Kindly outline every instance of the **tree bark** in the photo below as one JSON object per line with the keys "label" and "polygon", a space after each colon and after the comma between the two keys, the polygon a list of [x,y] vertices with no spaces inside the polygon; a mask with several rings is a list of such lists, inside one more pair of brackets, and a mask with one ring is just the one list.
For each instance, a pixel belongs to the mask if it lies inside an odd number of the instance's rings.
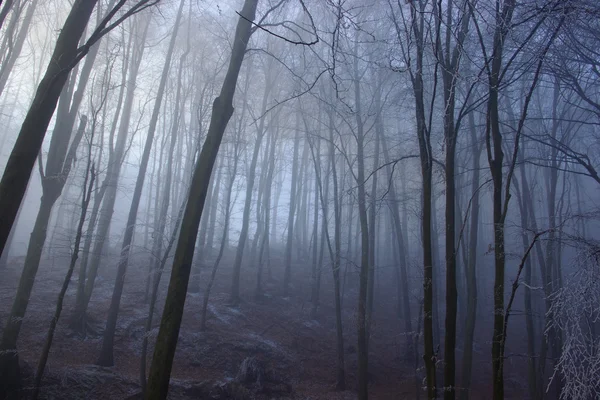
{"label": "tree bark", "polygon": [[196,166],[192,180],[188,202],[185,209],[183,221],[180,232],[161,324],[155,347],[149,378],[146,400],[163,400],[167,397],[169,381],[181,322],[193,256],[195,240],[207,192],[208,185],[214,164],[224,131],[233,112],[232,101],[240,69],[252,30],[252,22],[255,17],[258,0],[245,0],[236,29],[229,67],[220,94],[214,101],[210,126]]}

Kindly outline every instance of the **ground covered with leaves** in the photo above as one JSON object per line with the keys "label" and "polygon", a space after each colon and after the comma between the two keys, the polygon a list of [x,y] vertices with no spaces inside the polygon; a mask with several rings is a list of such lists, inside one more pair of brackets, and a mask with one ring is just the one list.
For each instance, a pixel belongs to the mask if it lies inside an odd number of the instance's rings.
{"label": "ground covered with leaves", "polygon": [[[356,288],[348,286],[345,291],[343,310],[347,391],[335,391],[335,366],[336,362],[335,319],[330,279],[331,271],[324,270],[320,307],[313,319],[309,302],[310,282],[308,275],[299,273],[290,297],[281,297],[281,283],[274,272],[264,285],[265,295],[261,300],[254,300],[252,279],[256,271],[248,268],[243,275],[243,302],[235,308],[228,305],[230,270],[225,262],[211,294],[206,332],[200,331],[200,314],[203,292],[188,294],[171,380],[170,399],[315,399],[348,400],[356,398]],[[114,268],[109,264],[102,266],[89,308],[89,328],[86,337],[75,334],[68,326],[75,296],[76,278],[71,282],[61,320],[58,325],[41,392],[41,399],[141,399],[139,379],[141,349],[148,306],[144,301],[146,266],[142,263],[133,263],[128,273],[120,311],[114,349],[115,367],[104,368],[94,365],[100,351],[104,326],[114,282]],[[403,334],[403,325],[392,307],[384,307],[380,304],[377,309],[370,341],[370,394],[372,399],[417,399],[422,371],[415,371],[415,359],[407,354],[407,335]],[[40,268],[18,344],[22,368],[29,377],[25,382],[29,385],[38,360],[66,266],[56,261]],[[7,319],[20,272],[20,260],[15,259],[4,273],[0,286],[0,321]],[[149,336],[148,369],[160,319],[160,307],[154,319],[154,327]],[[202,290],[205,286],[210,267],[204,267],[199,275],[191,277],[198,280]],[[162,308],[169,274],[166,270],[157,304]],[[478,391],[478,382],[475,378],[473,395]],[[307,268],[295,265],[300,272]]]}

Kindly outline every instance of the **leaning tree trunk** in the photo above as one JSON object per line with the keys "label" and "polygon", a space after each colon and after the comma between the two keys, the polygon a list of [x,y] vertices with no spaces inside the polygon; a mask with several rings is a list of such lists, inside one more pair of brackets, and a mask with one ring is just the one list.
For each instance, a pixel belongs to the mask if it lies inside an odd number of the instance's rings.
{"label": "leaning tree trunk", "polygon": [[68,270],[59,293],[55,312],[50,324],[40,359],[38,363],[31,400],[36,400],[39,394],[40,386],[48,358],[56,327],[62,311],[63,301],[71,279],[79,253],[81,240],[87,212],[93,188],[96,175],[94,166],[92,160],[92,153],[93,131],[92,131],[87,154],[87,162],[83,188],[82,190],[81,211],[79,216],[79,220],[75,236],[75,240]]}
{"label": "leaning tree trunk", "polygon": [[146,373],[146,367],[148,340],[152,327],[155,308],[158,295],[158,290],[162,275],[165,266],[173,244],[175,242],[178,230],[180,226],[185,207],[185,203],[181,205],[170,237],[164,253],[157,267],[153,271],[155,274],[152,280],[152,286],[149,305],[149,311],[145,327],[145,333],[143,338],[140,361],[140,385],[142,389],[142,394],[145,395],[147,386]]}
{"label": "leaning tree trunk", "polygon": [[[0,12],[0,28],[1,28],[3,24],[6,17],[10,11],[10,10],[13,6],[14,2],[14,0],[6,0]],[[1,6],[1,1],[0,4]]]}
{"label": "leaning tree trunk", "polygon": [[189,195],[179,236],[160,328],[156,342],[149,378],[146,400],[164,400],[167,396],[170,377],[185,301],[194,251],[194,245],[212,171],[226,126],[233,113],[232,102],[240,69],[252,30],[252,22],[255,17],[258,0],[246,0],[240,15],[235,34],[229,67],[219,95],[214,101],[209,129],[194,172]]}
{"label": "leaning tree trunk", "polygon": [[109,312],[103,338],[102,347],[97,364],[103,366],[110,366],[114,365],[113,354],[113,346],[118,314],[131,247],[136,224],[137,215],[154,136],[160,111],[165,88],[168,78],[171,61],[183,11],[185,0],[181,0],[165,61],[149,126],[138,175],[132,198],[132,202],[129,213],[122,245]]}

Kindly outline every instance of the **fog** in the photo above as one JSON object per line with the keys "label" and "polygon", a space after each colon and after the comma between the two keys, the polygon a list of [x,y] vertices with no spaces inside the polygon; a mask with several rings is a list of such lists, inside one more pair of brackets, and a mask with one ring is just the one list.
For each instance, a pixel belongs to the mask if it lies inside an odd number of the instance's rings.
{"label": "fog", "polygon": [[600,7],[595,0],[231,0],[215,2],[191,0],[0,0],[0,375],[0,399],[436,399],[600,399],[600,191]]}

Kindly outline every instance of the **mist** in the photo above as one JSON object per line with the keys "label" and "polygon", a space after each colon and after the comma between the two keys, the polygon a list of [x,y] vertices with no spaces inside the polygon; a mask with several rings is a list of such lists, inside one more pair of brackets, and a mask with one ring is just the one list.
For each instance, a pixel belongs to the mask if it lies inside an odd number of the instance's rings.
{"label": "mist", "polygon": [[596,399],[600,397],[600,157],[600,5],[594,0],[230,0],[217,2],[190,0],[0,0],[0,399],[438,399]]}

